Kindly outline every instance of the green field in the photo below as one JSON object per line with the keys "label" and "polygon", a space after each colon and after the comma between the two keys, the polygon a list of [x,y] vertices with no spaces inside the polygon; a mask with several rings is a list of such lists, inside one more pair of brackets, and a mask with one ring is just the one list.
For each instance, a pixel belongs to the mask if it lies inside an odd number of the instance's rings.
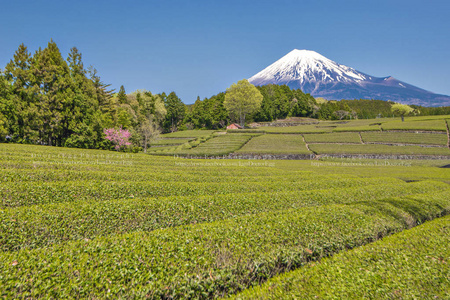
{"label": "green field", "polygon": [[[284,272],[307,269],[315,261],[359,247],[448,213],[450,209],[450,175],[447,170],[435,167],[436,163],[410,165],[372,166],[368,160],[366,166],[326,165],[320,166],[309,161],[296,161],[198,160],[119,152],[7,144],[0,144],[0,166],[2,170],[0,181],[0,295],[4,298],[201,298],[205,299],[229,296],[264,282]],[[244,147],[255,141],[262,147],[288,147],[305,146],[299,135],[269,135],[227,134],[212,136],[190,150],[201,149],[212,152],[229,144],[238,147],[252,138]]]}
{"label": "green field", "polygon": [[355,143],[359,144],[361,143],[360,138],[358,133],[350,132],[343,132],[342,133],[338,133],[316,134],[305,134],[304,137],[306,142],[309,143]]}
{"label": "green field", "polygon": [[362,132],[361,135],[364,142],[396,143],[415,144],[443,145],[443,146],[447,145],[448,139],[446,134],[415,133],[407,132],[402,133],[396,132]]}
{"label": "green field", "polygon": [[226,155],[234,152],[238,150],[248,142],[253,137],[259,134],[245,133],[232,133],[224,134],[214,133],[209,136],[197,138],[195,141],[191,141],[182,145],[161,150],[155,147],[151,153],[163,155],[176,155],[193,157],[218,156]]}
{"label": "green field", "polygon": [[368,154],[391,155],[425,155],[446,156],[450,156],[450,149],[446,147],[431,147],[409,146],[395,146],[375,144],[356,145],[338,144],[310,144],[309,146],[311,150],[318,154]]}
{"label": "green field", "polygon": [[398,121],[394,121],[383,123],[381,126],[383,130],[400,130],[421,131],[446,131],[445,120],[442,119],[438,120],[417,120],[413,118],[410,118],[404,121],[406,122]]}
{"label": "green field", "polygon": [[[276,127],[264,126],[254,129],[230,130],[226,133],[218,131],[196,130],[183,131],[162,135],[162,139],[153,143],[154,146],[147,151],[151,154],[169,156],[174,155],[192,157],[212,157],[232,154],[265,155],[290,155],[291,159],[294,155],[313,154],[337,154],[356,155],[360,154],[391,155],[411,155],[448,156],[449,137],[447,133],[447,123],[448,116],[427,116],[425,117],[407,117],[404,123],[398,118],[388,118],[356,120],[328,121],[320,121],[316,124],[310,124],[285,127]],[[442,149],[430,149],[430,146],[438,146]],[[308,149],[304,142],[311,145]],[[355,145],[364,143],[366,145]],[[299,137],[303,136],[304,140]]]}
{"label": "green field", "polygon": [[161,138],[195,138],[203,136],[207,136],[217,131],[213,130],[186,130],[184,131],[179,131],[171,133],[163,134],[162,133]]}
{"label": "green field", "polygon": [[153,146],[158,145],[177,145],[186,143],[194,139],[195,138],[163,138],[152,142],[151,145]]}
{"label": "green field", "polygon": [[267,134],[252,138],[243,148],[236,152],[238,153],[253,154],[311,154],[311,152],[307,150],[306,145],[301,135],[287,134]]}
{"label": "green field", "polygon": [[332,124],[329,124],[325,122],[322,123],[318,125],[302,125],[287,127],[261,127],[256,130],[260,130],[264,131],[268,133],[291,133],[295,134],[308,133],[320,133],[331,132],[336,126]]}
{"label": "green field", "polygon": [[261,287],[250,290],[236,296],[236,299],[341,299],[447,299],[450,288],[449,274],[450,268],[448,261],[450,257],[449,239],[450,233],[450,215],[406,231],[393,235],[382,240],[324,260],[317,264],[312,263],[300,269],[272,279]]}

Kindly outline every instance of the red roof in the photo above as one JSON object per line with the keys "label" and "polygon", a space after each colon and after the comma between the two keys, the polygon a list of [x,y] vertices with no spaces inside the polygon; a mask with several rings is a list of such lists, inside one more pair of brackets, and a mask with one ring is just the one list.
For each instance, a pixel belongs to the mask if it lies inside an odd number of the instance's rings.
{"label": "red roof", "polygon": [[242,129],[242,128],[239,124],[233,123],[229,125],[228,124],[227,129]]}

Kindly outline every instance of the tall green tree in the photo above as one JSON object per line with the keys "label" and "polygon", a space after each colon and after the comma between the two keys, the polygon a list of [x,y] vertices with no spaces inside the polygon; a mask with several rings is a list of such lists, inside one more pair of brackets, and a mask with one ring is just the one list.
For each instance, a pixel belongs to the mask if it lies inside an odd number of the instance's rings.
{"label": "tall green tree", "polygon": [[55,145],[59,146],[63,145],[63,140],[67,125],[64,121],[66,108],[71,106],[70,101],[72,92],[71,87],[70,71],[68,66],[55,42],[52,39],[44,50],[39,50],[33,57],[32,67],[33,83],[35,87],[40,87],[40,93],[37,100],[37,112],[39,120],[37,125],[41,140],[49,145]]}
{"label": "tall green tree", "polygon": [[167,113],[165,117],[165,120],[163,124],[165,130],[172,132],[177,131],[179,125],[184,118],[186,111],[185,104],[181,100],[176,94],[175,92],[171,92],[166,98],[165,94],[161,96],[166,99],[164,102]]}
{"label": "tall green tree", "polygon": [[227,89],[225,96],[224,106],[227,110],[232,118],[238,118],[242,127],[244,127],[245,123],[245,119],[246,115],[256,112],[261,107],[261,103],[263,99],[262,95],[256,87],[251,84],[245,79],[233,84]]}
{"label": "tall green tree", "polygon": [[127,101],[127,97],[124,86],[122,84],[117,95],[118,100],[119,104],[125,104],[129,101]]}
{"label": "tall green tree", "polygon": [[25,45],[21,44],[16,51],[13,58],[6,66],[4,78],[9,91],[9,95],[3,97],[3,113],[6,119],[8,120],[9,134],[13,136],[15,141],[21,142],[26,141],[34,141],[37,137],[36,132],[31,128],[29,122],[32,117],[32,113],[35,99],[31,81],[32,77],[31,70],[31,55]]}

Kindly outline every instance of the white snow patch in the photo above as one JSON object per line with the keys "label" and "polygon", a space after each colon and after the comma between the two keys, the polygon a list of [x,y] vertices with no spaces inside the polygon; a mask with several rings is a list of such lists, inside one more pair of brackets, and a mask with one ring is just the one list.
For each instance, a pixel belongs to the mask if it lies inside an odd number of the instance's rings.
{"label": "white snow patch", "polygon": [[284,83],[293,81],[297,81],[301,84],[312,81],[333,82],[354,82],[358,83],[364,80],[368,77],[352,68],[337,63],[325,57],[314,51],[294,49],[286,55],[249,79],[250,82],[259,85],[276,82],[277,83]]}

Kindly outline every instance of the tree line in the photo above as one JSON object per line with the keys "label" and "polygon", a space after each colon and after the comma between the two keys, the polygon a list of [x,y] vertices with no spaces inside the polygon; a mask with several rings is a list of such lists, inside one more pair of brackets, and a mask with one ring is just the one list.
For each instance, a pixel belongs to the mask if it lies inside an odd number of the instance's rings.
{"label": "tree line", "polygon": [[65,60],[55,42],[51,40],[45,49],[39,48],[34,54],[30,53],[25,45],[21,44],[10,61],[0,73],[0,141],[71,147],[110,149],[114,146],[105,136],[105,128],[126,128],[131,134],[130,139],[134,148],[146,148],[151,138],[156,136],[160,130],[174,130],[184,118],[186,107],[175,93],[165,94],[154,94],[146,90],[139,90],[127,95],[123,85],[117,93],[102,81],[96,69],[92,67],[85,68],[82,61],[82,55],[75,46],[71,49]]}
{"label": "tree line", "polygon": [[[175,92],[155,94],[147,90],[138,90],[127,94],[123,85],[117,93],[102,81],[96,69],[92,67],[85,68],[80,51],[75,47],[71,48],[65,60],[55,42],[51,40],[44,49],[39,48],[34,54],[30,53],[25,45],[21,44],[10,61],[0,73],[0,142],[10,142],[86,148],[113,149],[112,137],[106,138],[106,131],[120,133],[116,130],[125,130],[134,151],[146,150],[152,140],[156,138],[160,132],[169,132],[188,129],[222,129],[232,122],[250,123],[255,122],[265,122],[292,117],[306,117],[327,120],[335,120],[400,116],[397,111],[390,109],[394,103],[380,100],[352,100],[328,101],[320,98],[316,99],[298,89],[292,89],[285,85],[269,85],[254,87],[245,80],[232,85],[227,91],[202,100],[198,97],[193,105],[185,105]],[[422,107],[411,105],[415,112],[425,115],[450,114],[450,107]]]}

